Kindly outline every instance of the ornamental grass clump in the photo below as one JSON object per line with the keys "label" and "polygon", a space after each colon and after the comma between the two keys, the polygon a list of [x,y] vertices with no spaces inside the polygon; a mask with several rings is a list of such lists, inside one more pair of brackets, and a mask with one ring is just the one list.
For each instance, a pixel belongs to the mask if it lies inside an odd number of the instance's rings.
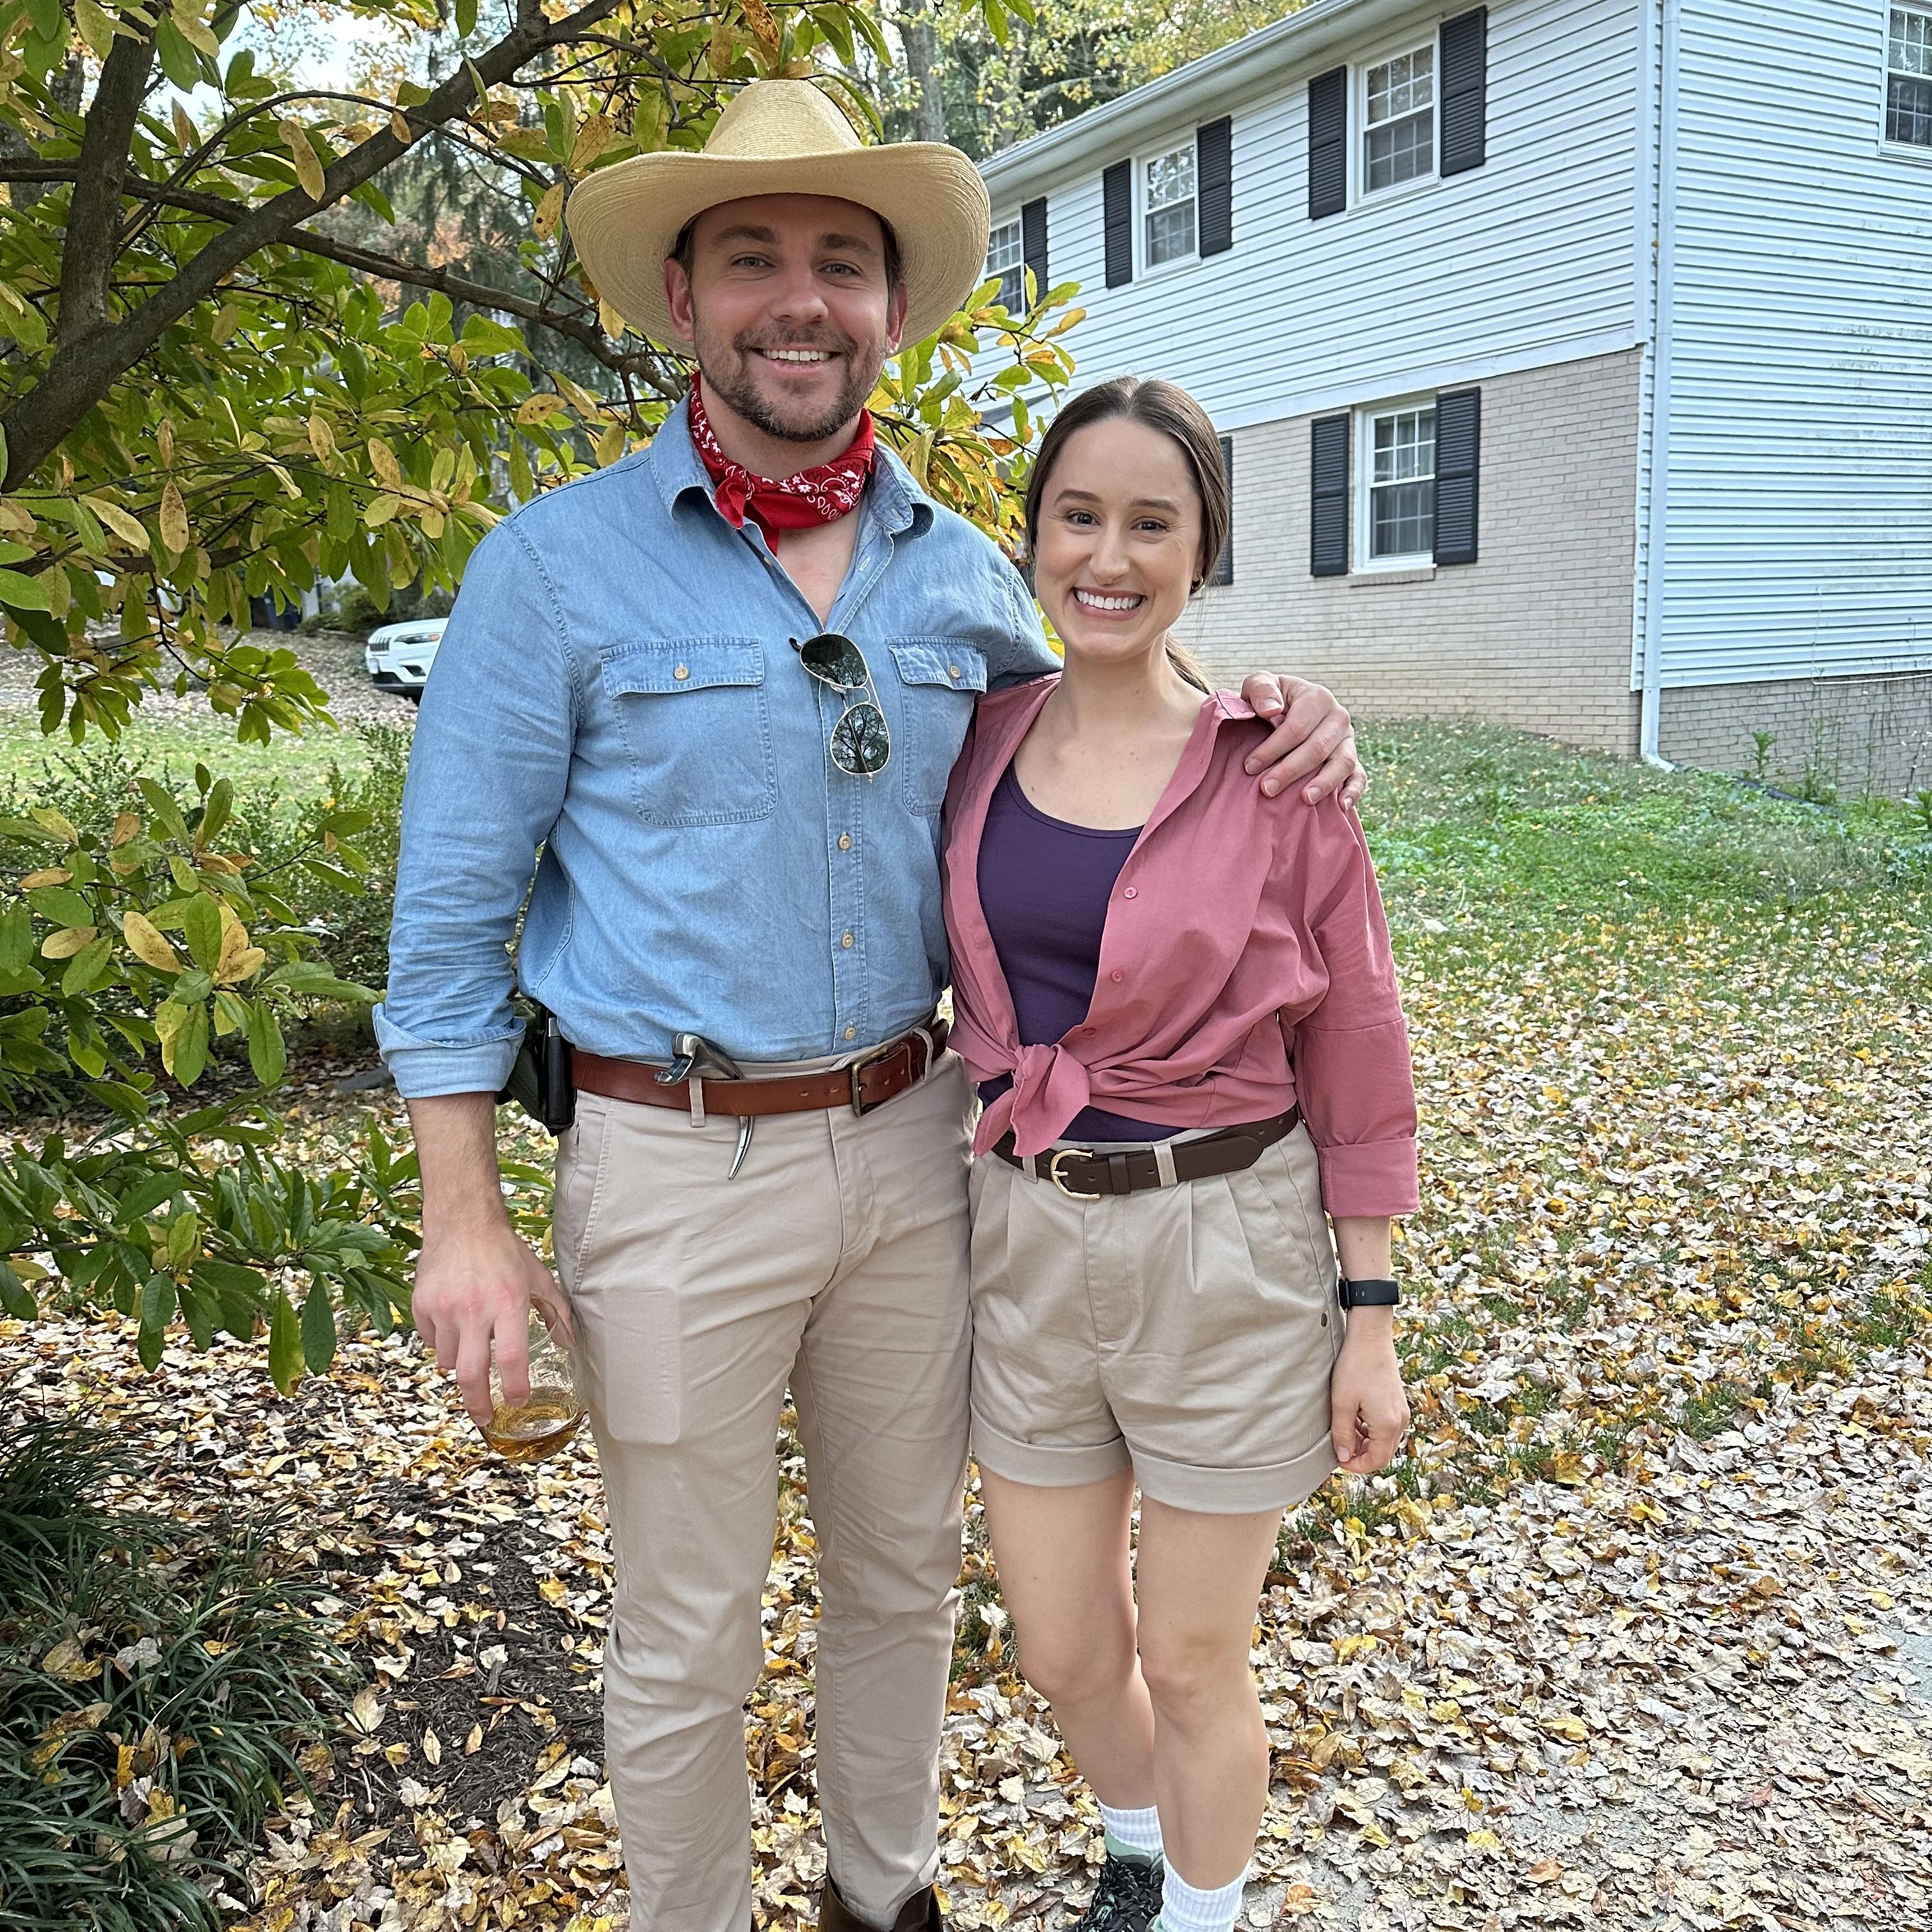
{"label": "ornamental grass clump", "polygon": [[345,1698],[351,1672],[312,1610],[316,1586],[286,1574],[271,1525],[231,1520],[190,1526],[109,1504],[105,1498],[131,1486],[140,1462],[130,1444],[82,1420],[35,1420],[13,1430],[0,1453],[0,1924],[25,1932],[85,1926],[120,1932],[217,1926],[247,1895],[242,1864],[267,1814],[307,1780],[300,1760],[331,1728],[324,1710]]}

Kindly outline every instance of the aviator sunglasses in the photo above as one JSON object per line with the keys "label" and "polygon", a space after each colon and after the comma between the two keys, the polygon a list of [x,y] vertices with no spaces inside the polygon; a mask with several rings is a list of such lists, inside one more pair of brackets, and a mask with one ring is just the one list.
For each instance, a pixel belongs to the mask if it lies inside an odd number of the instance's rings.
{"label": "aviator sunglasses", "polygon": [[841,634],[826,632],[801,642],[795,638],[790,641],[808,676],[841,694],[845,706],[831,734],[829,748],[833,764],[849,776],[873,778],[885,768],[891,755],[891,738],[867,662],[856,644]]}

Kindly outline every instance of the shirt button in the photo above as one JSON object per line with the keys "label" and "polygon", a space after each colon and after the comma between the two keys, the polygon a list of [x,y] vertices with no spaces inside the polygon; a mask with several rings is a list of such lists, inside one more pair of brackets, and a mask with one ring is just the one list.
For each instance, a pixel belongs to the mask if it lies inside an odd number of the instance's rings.
{"label": "shirt button", "polygon": [[688,680],[689,674],[688,666],[680,663],[675,667],[674,673],[674,678],[679,680]]}
{"label": "shirt button", "polygon": [[842,834],[838,840],[838,850],[845,850],[850,849],[853,842],[849,834]]}
{"label": "shirt button", "polygon": [[853,1024],[848,1024],[844,1030],[843,1037],[849,1042],[856,1036],[856,1026]]}
{"label": "shirt button", "polygon": [[842,948],[850,949],[854,945],[854,935],[849,931],[842,936],[841,943]]}
{"label": "shirt button", "polygon": [[1110,977],[1113,982],[1119,983],[1124,981],[1124,974],[1121,970],[1117,969],[1112,972]]}
{"label": "shirt button", "polygon": [[948,675],[956,680],[962,676],[961,668],[956,664],[952,664],[948,666]]}
{"label": "shirt button", "polygon": [[1124,889],[1124,897],[1128,899],[1132,899],[1137,896],[1138,887],[1130,886]]}

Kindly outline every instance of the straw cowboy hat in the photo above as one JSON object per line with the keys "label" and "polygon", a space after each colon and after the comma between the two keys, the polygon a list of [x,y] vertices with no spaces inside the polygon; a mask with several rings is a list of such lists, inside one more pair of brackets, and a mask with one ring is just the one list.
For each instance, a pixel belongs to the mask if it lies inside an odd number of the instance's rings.
{"label": "straw cowboy hat", "polygon": [[841,197],[874,211],[894,230],[909,302],[904,340],[916,342],[940,327],[983,278],[990,218],[988,193],[974,164],[959,151],[941,142],[862,146],[844,115],[810,81],[765,79],[745,86],[722,110],[702,152],[654,152],[593,173],[570,195],[565,217],[572,239],[598,292],[646,338],[678,345],[664,292],[662,266],[685,226],[703,211],[731,200],[781,193]]}

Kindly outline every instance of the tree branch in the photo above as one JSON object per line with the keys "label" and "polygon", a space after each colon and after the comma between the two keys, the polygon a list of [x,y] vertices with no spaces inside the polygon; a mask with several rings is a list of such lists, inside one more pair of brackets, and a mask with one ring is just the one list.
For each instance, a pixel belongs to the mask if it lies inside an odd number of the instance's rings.
{"label": "tree branch", "polygon": [[[387,126],[325,170],[323,196],[314,201],[298,187],[250,209],[199,250],[171,280],[119,320],[70,338],[64,317],[61,344],[41,380],[14,399],[0,420],[9,450],[5,488],[12,488],[38,467],[125,374],[151,351],[168,328],[211,296],[223,278],[262,248],[288,240],[296,224],[343,200],[393,162],[406,147]],[[544,19],[540,0],[518,0],[518,23],[505,38],[452,76],[418,106],[404,110],[412,131],[424,134],[464,112],[476,97],[472,70],[485,88],[509,77],[538,52],[561,44],[616,10],[623,0],[592,0],[554,23]],[[111,167],[103,165],[102,180],[111,185],[83,247],[89,255],[105,246],[108,260],[95,268],[104,301],[132,124]],[[85,172],[95,139],[98,92],[80,161]],[[68,250],[79,242],[78,219],[70,220]],[[110,69],[124,44],[118,42],[106,64]],[[98,145],[104,150],[110,144],[104,130]]]}
{"label": "tree branch", "polygon": [[108,326],[107,296],[119,238],[118,199],[154,53],[152,34],[136,40],[117,34],[104,62],[98,85],[86,114],[63,254],[58,322],[60,352]]}
{"label": "tree branch", "polygon": [[[376,253],[297,227],[268,245],[288,247],[398,284],[441,292],[474,308],[510,314],[577,343],[607,368],[621,376],[642,374],[659,393],[671,398],[682,393],[682,384],[663,376],[662,358],[652,351],[623,352],[590,318],[587,302],[575,314],[536,299],[471,280],[451,270]],[[247,207],[224,197],[165,186],[136,176],[123,182],[122,194],[160,208],[172,208],[233,224],[247,214]],[[75,164],[0,161],[0,182],[58,183],[75,178]]]}

